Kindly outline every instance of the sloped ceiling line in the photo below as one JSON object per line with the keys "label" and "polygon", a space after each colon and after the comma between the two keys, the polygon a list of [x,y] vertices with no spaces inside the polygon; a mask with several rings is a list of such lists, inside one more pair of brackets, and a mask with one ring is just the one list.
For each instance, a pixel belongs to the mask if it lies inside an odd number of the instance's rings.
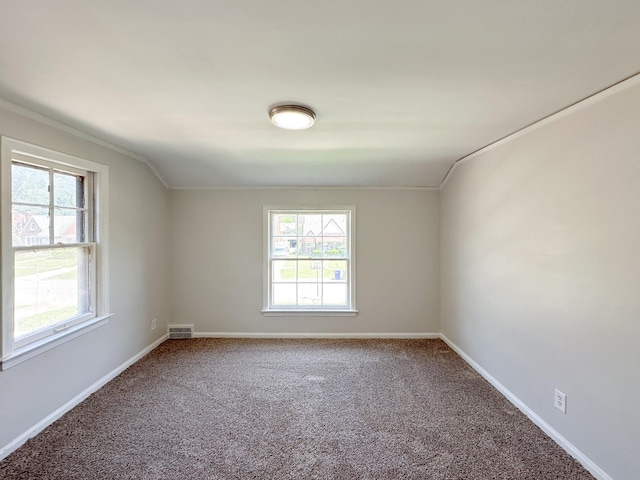
{"label": "sloped ceiling line", "polygon": [[620,81],[570,105],[548,115],[517,130],[463,157],[454,162],[441,183],[438,189],[442,190],[457,167],[470,160],[490,150],[558,120],[579,110],[594,104],[608,97],[624,90],[640,84],[640,71]]}

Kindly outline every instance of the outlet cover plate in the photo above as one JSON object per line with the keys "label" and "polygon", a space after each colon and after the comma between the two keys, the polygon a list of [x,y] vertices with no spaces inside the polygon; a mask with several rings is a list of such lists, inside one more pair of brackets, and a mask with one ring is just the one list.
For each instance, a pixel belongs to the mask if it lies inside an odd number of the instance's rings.
{"label": "outlet cover plate", "polygon": [[561,412],[566,414],[566,395],[558,390],[559,389],[555,389],[554,394],[554,406],[561,411]]}

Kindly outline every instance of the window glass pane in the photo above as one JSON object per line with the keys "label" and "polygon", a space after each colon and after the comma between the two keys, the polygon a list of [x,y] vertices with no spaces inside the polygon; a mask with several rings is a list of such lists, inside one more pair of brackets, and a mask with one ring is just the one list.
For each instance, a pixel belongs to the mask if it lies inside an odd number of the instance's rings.
{"label": "window glass pane", "polygon": [[297,253],[298,257],[310,257],[312,252],[315,247],[315,239],[313,238],[300,237],[297,241]]}
{"label": "window glass pane", "polygon": [[84,207],[84,177],[58,172],[54,172],[54,205],[62,207],[76,207],[80,208]]}
{"label": "window glass pane", "polygon": [[347,255],[347,246],[346,237],[339,237],[323,237],[323,257],[335,258],[337,257],[341,258],[345,258]]}
{"label": "window glass pane", "polygon": [[347,261],[323,261],[323,282],[347,282]]}
{"label": "window glass pane", "polygon": [[310,306],[313,305],[320,305],[322,301],[321,302],[323,286],[321,283],[298,283],[298,305]]}
{"label": "window glass pane", "polygon": [[21,164],[13,163],[11,171],[12,189],[12,201],[14,202],[47,205],[49,204],[49,169],[37,168]]}
{"label": "window glass pane", "polygon": [[280,236],[280,235],[287,236],[291,236],[295,237],[297,234],[297,214],[274,214],[273,217],[272,231],[273,235]]}
{"label": "window glass pane", "polygon": [[300,237],[298,240],[298,255],[302,257],[321,258],[323,245],[322,244],[322,237]]}
{"label": "window glass pane", "polygon": [[55,208],[54,211],[54,243],[79,243],[85,241],[84,234],[84,225],[85,212],[72,209]]}
{"label": "window glass pane", "polygon": [[344,282],[343,284],[338,283],[336,284],[323,284],[323,305],[340,306],[347,306],[347,286]]}
{"label": "window glass pane", "polygon": [[303,282],[307,283],[310,282],[317,283],[321,281],[322,277],[322,261],[318,260],[300,260],[298,263],[298,282]]}
{"label": "window glass pane", "polygon": [[276,306],[295,306],[296,302],[296,284],[272,284],[272,304]]}
{"label": "window glass pane", "polygon": [[12,208],[12,242],[13,246],[27,246],[49,244],[49,212],[48,208],[19,205],[14,205]]}
{"label": "window glass pane", "polygon": [[272,257],[275,258],[295,258],[296,256],[297,248],[296,250],[297,241],[295,238],[287,237],[274,237],[272,243]]}
{"label": "window glass pane", "polygon": [[296,282],[296,268],[297,262],[289,260],[290,261],[274,260],[272,263],[272,282]]}
{"label": "window glass pane", "polygon": [[318,214],[300,214],[298,217],[298,227],[300,235],[313,237],[322,235],[322,215]]}
{"label": "window glass pane", "polygon": [[43,250],[15,251],[14,288],[14,335],[16,339],[89,312],[89,297],[87,289],[90,247],[80,248],[60,248]]}
{"label": "window glass pane", "polygon": [[343,236],[347,234],[347,214],[324,214],[323,217],[323,230],[322,232],[323,236]]}

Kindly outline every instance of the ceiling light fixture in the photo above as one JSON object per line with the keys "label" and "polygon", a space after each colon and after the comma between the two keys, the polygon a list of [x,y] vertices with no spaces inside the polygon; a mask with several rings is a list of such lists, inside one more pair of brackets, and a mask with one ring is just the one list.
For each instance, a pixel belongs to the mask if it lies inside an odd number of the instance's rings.
{"label": "ceiling light fixture", "polygon": [[272,108],[269,112],[269,116],[273,124],[281,128],[293,130],[299,130],[311,127],[315,121],[315,113],[308,108],[296,105],[280,105]]}

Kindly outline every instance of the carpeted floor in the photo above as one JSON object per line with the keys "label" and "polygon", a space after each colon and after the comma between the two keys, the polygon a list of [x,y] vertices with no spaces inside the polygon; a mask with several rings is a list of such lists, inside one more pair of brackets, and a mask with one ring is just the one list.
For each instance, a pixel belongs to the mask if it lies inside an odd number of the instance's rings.
{"label": "carpeted floor", "polygon": [[245,340],[196,339],[167,341],[0,463],[0,478],[5,479],[458,479],[589,479],[593,478],[440,340]]}

